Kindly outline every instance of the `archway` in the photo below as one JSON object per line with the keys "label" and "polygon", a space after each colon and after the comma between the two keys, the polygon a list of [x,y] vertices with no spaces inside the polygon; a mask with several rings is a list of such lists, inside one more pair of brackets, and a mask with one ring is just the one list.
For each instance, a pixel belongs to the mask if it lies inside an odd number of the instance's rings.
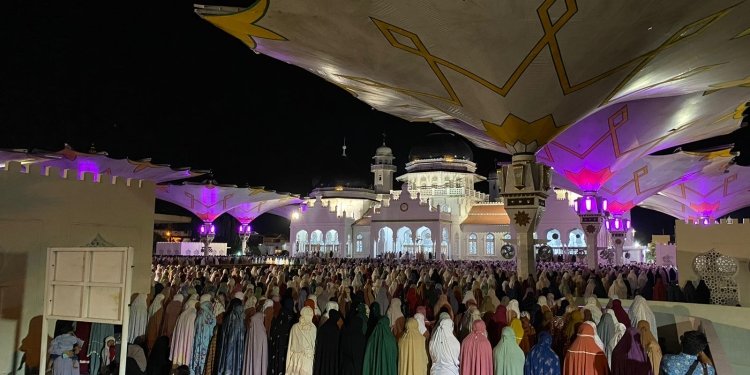
{"label": "archway", "polygon": [[416,241],[417,249],[424,252],[428,253],[432,253],[434,245],[433,241],[431,237],[431,231],[427,226],[423,226],[418,228],[416,232]]}
{"label": "archway", "polygon": [[321,230],[314,230],[310,235],[310,251],[315,252],[321,251],[324,244],[323,238],[323,234]]}
{"label": "archway", "polygon": [[376,250],[376,254],[373,255],[377,256],[379,254],[391,253],[394,252],[394,232],[390,227],[386,226],[379,230],[378,235]]}
{"label": "archway", "polygon": [[337,230],[329,230],[325,236],[325,251],[328,252],[332,251],[336,254],[338,253],[339,245],[339,238]]}
{"label": "archway", "polygon": [[402,227],[398,229],[396,236],[396,252],[406,253],[413,252],[414,243],[413,238],[413,234],[411,229],[407,227]]}
{"label": "archway", "polygon": [[305,230],[302,230],[298,231],[295,237],[296,237],[296,247],[295,249],[296,253],[303,252],[307,251],[308,236],[308,232]]}

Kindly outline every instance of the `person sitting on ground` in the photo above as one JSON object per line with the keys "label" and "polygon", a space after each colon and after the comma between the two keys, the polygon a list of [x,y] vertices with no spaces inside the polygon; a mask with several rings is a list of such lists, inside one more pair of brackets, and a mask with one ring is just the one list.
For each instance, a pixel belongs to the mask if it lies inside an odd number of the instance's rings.
{"label": "person sitting on ground", "polygon": [[682,352],[675,355],[665,355],[661,362],[661,367],[660,371],[661,375],[716,375],[715,370],[708,357],[704,352],[708,345],[707,339],[704,333],[696,331],[687,331],[682,335],[681,340]]}

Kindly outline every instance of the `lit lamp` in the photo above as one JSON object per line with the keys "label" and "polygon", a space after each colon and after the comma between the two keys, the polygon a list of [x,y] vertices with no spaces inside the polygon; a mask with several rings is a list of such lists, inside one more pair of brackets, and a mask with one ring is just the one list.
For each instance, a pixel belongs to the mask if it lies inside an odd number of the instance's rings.
{"label": "lit lamp", "polygon": [[239,229],[239,235],[241,243],[241,254],[245,254],[247,242],[248,238],[249,239],[251,232],[251,226],[248,224],[240,224]]}
{"label": "lit lamp", "polygon": [[627,233],[631,228],[631,220],[622,217],[622,214],[613,214],[613,216],[605,221],[605,225],[611,236],[613,245],[615,252],[615,265],[622,265],[622,257],[624,244]]}
{"label": "lit lamp", "polygon": [[595,192],[584,192],[583,196],[575,200],[574,204],[575,210],[579,217],[582,228],[585,236],[587,248],[586,254],[586,259],[590,269],[598,269],[597,236],[604,221],[605,216],[608,209],[608,204],[605,198],[595,195]]}
{"label": "lit lamp", "polygon": [[215,237],[215,226],[210,222],[206,222],[200,226],[200,240],[203,245],[203,252],[205,256],[213,252],[210,246]]}

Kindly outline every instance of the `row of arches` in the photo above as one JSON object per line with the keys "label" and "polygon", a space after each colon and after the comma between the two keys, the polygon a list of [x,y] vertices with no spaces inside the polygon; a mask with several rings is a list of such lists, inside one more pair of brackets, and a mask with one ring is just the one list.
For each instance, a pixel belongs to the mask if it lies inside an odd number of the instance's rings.
{"label": "row of arches", "polygon": [[[378,231],[377,237],[374,241],[374,255],[397,252],[406,253],[416,253],[421,252],[430,253],[434,252],[435,244],[432,235],[432,230],[426,226],[422,226],[413,231],[410,227],[403,226],[394,231],[391,227],[385,226]],[[442,246],[447,247],[447,241],[448,235],[447,230],[444,229]],[[354,247],[358,248],[359,244]],[[359,234],[357,238],[359,241]]]}
{"label": "row of arches", "polygon": [[338,252],[339,246],[339,235],[338,231],[333,229],[328,231],[324,234],[322,230],[315,230],[309,233],[305,230],[298,231],[295,237],[296,252],[311,252],[324,251],[326,252],[331,251]]}

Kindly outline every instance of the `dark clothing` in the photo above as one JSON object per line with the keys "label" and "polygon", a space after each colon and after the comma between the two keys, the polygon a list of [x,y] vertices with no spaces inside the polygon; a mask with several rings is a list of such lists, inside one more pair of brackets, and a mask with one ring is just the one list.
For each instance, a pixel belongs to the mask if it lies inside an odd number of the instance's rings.
{"label": "dark clothing", "polygon": [[340,363],[339,362],[339,348],[340,332],[338,322],[340,318],[340,313],[336,310],[328,310],[329,318],[317,329],[315,350],[313,372],[314,375],[335,375],[339,374]]}
{"label": "dark clothing", "polygon": [[171,369],[171,362],[169,359],[170,349],[169,342],[169,338],[165,336],[161,336],[155,341],[154,346],[151,350],[147,363],[146,374],[151,375],[168,375]]}
{"label": "dark clothing", "polygon": [[296,322],[296,315],[293,310],[293,303],[291,299],[285,299],[285,305],[279,315],[273,319],[270,332],[268,336],[269,361],[268,362],[268,375],[284,374],[286,370],[286,360],[288,348],[290,332],[292,327]]}

